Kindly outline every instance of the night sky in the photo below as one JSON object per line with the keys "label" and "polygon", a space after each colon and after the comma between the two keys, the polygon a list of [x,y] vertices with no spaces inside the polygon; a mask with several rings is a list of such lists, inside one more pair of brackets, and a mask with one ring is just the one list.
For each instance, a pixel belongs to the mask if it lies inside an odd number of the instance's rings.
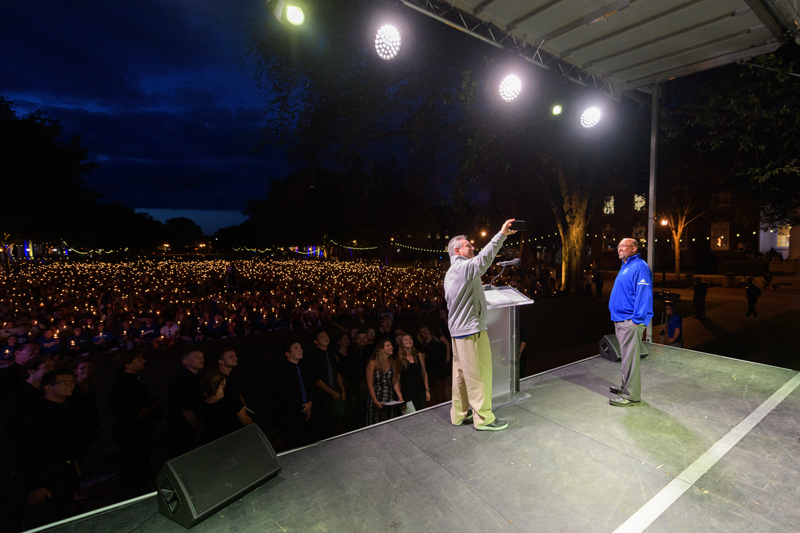
{"label": "night sky", "polygon": [[41,109],[61,122],[66,137],[81,133],[83,146],[89,147],[89,158],[100,165],[87,178],[88,186],[104,195],[103,201],[119,201],[163,221],[174,216],[187,216],[201,225],[206,233],[245,220],[241,213],[250,199],[265,197],[269,178],[286,174],[289,169],[284,153],[268,143],[258,151],[253,151],[261,142],[266,103],[254,80],[255,66],[246,59],[249,36],[260,27],[267,31],[265,0],[129,0],[72,2],[32,0],[5,0],[0,10],[0,94],[16,102],[18,114]]}

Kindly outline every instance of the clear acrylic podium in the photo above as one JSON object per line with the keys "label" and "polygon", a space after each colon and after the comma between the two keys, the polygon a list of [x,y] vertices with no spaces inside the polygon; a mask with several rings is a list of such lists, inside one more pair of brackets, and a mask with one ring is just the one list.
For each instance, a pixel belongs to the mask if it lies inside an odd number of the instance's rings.
{"label": "clear acrylic podium", "polygon": [[488,307],[487,325],[492,355],[492,391],[493,407],[519,400],[529,395],[519,392],[520,369],[518,355],[520,331],[520,306],[534,303],[531,299],[509,286],[495,287],[484,286],[484,293]]}

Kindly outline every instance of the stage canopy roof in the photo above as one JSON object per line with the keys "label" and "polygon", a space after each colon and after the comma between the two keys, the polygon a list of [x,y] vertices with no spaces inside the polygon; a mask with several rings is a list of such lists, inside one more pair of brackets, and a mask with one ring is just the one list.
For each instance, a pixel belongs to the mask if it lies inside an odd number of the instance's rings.
{"label": "stage canopy roof", "polygon": [[771,52],[793,38],[800,45],[800,19],[797,0],[441,0],[402,0],[404,4],[498,47],[511,50],[538,66],[551,69],[579,83],[594,87],[617,100],[623,92]]}

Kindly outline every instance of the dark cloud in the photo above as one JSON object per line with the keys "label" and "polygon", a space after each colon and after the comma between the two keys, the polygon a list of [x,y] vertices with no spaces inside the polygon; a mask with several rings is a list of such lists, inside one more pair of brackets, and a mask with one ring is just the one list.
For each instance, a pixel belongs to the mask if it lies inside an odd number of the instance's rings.
{"label": "dark cloud", "polygon": [[269,178],[287,172],[286,156],[274,145],[257,152],[253,150],[261,141],[265,102],[253,81],[253,66],[244,62],[248,35],[268,17],[263,0],[223,2],[216,0],[139,0],[71,2],[48,2],[41,0],[9,0],[0,9],[0,93],[17,102],[22,112],[40,108],[61,121],[67,135],[82,134],[83,145],[90,147],[90,157],[100,165],[87,179],[90,186],[105,195],[106,199],[152,208],[242,210],[249,199],[264,196]]}

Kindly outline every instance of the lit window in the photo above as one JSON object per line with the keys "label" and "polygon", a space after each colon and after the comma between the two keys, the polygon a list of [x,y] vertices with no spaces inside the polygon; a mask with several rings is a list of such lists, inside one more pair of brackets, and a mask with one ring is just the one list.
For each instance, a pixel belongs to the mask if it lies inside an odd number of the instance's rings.
{"label": "lit window", "polygon": [[729,250],[729,223],[713,223],[711,226],[711,230],[710,241],[712,250]]}
{"label": "lit window", "polygon": [[777,242],[777,248],[789,248],[790,244],[790,231],[791,227],[785,225],[780,227],[778,231]]}
{"label": "lit window", "polygon": [[641,211],[645,210],[646,206],[646,199],[645,195],[634,194],[634,211]]}
{"label": "lit window", "polygon": [[608,196],[604,198],[603,213],[607,215],[614,214],[614,196]]}
{"label": "lit window", "polygon": [[609,250],[616,250],[617,243],[616,241],[614,229],[608,224],[603,230],[603,248]]}

